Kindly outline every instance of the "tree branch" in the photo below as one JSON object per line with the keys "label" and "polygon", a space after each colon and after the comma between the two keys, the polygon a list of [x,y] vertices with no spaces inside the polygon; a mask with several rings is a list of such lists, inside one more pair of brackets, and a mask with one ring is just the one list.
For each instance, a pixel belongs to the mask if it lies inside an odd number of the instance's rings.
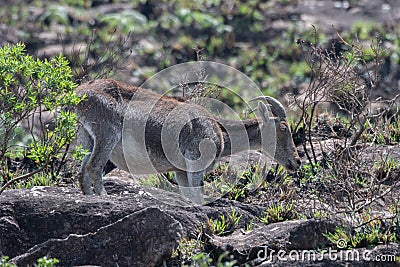
{"label": "tree branch", "polygon": [[0,190],[0,195],[3,193],[6,188],[15,182],[21,180],[25,179],[34,175],[40,172],[46,168],[49,162],[49,159],[47,159],[44,165],[38,169],[31,172],[17,177],[10,180],[3,185]]}

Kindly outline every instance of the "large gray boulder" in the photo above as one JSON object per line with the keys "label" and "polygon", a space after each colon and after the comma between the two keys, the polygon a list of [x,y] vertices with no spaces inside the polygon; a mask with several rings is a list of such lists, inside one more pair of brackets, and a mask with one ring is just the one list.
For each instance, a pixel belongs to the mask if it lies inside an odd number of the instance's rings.
{"label": "large gray boulder", "polygon": [[[79,266],[83,265],[110,266],[162,266],[171,256],[179,241],[183,237],[199,235],[198,229],[202,229],[207,246],[206,248],[216,260],[222,253],[228,252],[231,258],[237,260],[238,264],[246,264],[252,266],[344,266],[348,263],[352,266],[396,266],[396,262],[379,262],[362,259],[355,261],[347,261],[339,258],[340,251],[321,255],[321,249],[335,248],[334,244],[329,244],[323,234],[334,229],[340,224],[340,220],[316,219],[307,219],[288,221],[266,225],[257,222],[266,208],[255,205],[248,205],[235,201],[220,199],[203,206],[193,206],[177,194],[156,189],[142,187],[122,180],[105,178],[105,185],[109,196],[84,196],[77,188],[49,187],[35,187],[31,189],[8,190],[0,196],[0,256],[8,255],[17,266],[33,266],[39,258],[44,256],[56,258],[61,262],[56,266]],[[231,214],[233,208],[241,217],[239,226],[242,230],[251,221],[255,222],[254,230],[250,231],[237,230],[222,236],[213,236],[207,229],[207,222],[210,218],[214,219]],[[378,255],[400,255],[400,246],[394,243],[373,248],[361,248],[353,251],[362,255],[365,251],[373,258]],[[304,261],[282,259],[278,257],[278,251],[286,253],[309,253],[316,250],[318,260]],[[337,256],[334,261],[329,255]]]}
{"label": "large gray boulder", "polygon": [[238,202],[221,200],[206,206],[193,206],[176,194],[153,189],[145,191],[142,187],[114,179],[106,179],[105,185],[109,195],[105,196],[84,196],[78,189],[58,187],[35,187],[31,189],[8,190],[0,196],[0,256],[7,255],[19,266],[26,266],[34,264],[38,258],[45,256],[60,259],[60,266],[92,265],[111,266],[154,266],[169,258],[176,247],[180,238],[196,232],[210,218],[216,218],[223,214],[229,214],[233,207],[248,220],[262,213],[261,207],[245,205]]}
{"label": "large gray boulder", "polygon": [[182,233],[182,227],[180,223],[171,216],[163,212],[157,208],[147,208],[132,213],[108,225],[101,227],[95,231],[84,234],[71,234],[67,237],[62,239],[50,239],[29,249],[27,252],[14,258],[13,261],[19,266],[26,266],[33,263],[39,258],[48,255],[60,259],[63,265],[86,265],[115,266],[154,266],[170,257],[177,242],[180,238]]}

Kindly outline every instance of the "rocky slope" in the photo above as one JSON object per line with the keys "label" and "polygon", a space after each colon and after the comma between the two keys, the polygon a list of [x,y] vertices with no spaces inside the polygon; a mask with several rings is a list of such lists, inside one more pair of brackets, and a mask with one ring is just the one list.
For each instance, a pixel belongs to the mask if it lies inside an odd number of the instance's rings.
{"label": "rocky slope", "polygon": [[[240,223],[244,224],[256,219],[266,209],[260,206],[243,204],[239,202],[221,199],[206,206],[192,206],[173,193],[163,192],[154,189],[148,193],[145,188],[113,178],[108,178],[105,183],[109,196],[83,196],[77,189],[57,187],[35,187],[31,189],[9,190],[0,199],[0,255],[9,255],[18,266],[32,266],[38,258],[45,256],[60,259],[60,266],[76,266],[85,265],[108,266],[160,266],[167,263],[178,245],[181,238],[198,233],[199,229],[204,228],[208,219],[228,214],[234,209],[243,216]],[[219,236],[204,234],[207,238],[206,242],[213,252],[217,254],[228,251],[233,259],[237,260],[237,265],[246,263],[252,266],[261,266],[273,262],[275,266],[328,266],[343,266],[347,262],[354,266],[396,266],[395,262],[387,262],[383,265],[369,259],[375,259],[376,255],[393,255],[400,256],[399,244],[392,243],[373,248],[356,249],[351,252],[361,256],[366,250],[369,257],[358,260],[347,259],[322,236],[328,231],[334,231],[340,220],[318,219],[302,219],[257,226],[251,231],[236,231],[224,236]],[[293,255],[301,255],[313,253],[315,259],[306,257],[296,261]],[[162,203],[156,195],[161,193],[166,201]],[[168,265],[174,266],[170,261]]]}

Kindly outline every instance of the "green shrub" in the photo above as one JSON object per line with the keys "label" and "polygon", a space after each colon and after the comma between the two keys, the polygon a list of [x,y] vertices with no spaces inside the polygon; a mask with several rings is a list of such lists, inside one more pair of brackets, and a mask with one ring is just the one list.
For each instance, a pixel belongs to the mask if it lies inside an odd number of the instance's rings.
{"label": "green shrub", "polygon": [[[80,102],[80,98],[73,93],[76,85],[72,80],[72,73],[67,61],[62,55],[54,57],[49,60],[36,59],[26,53],[24,43],[11,46],[7,45],[0,49],[0,183],[1,188],[0,193],[9,185],[14,182],[41,172],[47,177],[58,175],[54,168],[58,164],[62,164],[65,157],[66,149],[74,138],[77,115],[66,109]],[[23,171],[19,168],[10,169],[10,162],[18,156],[31,160],[36,168]],[[52,123],[45,126],[42,117],[45,111],[52,119]],[[32,121],[36,121],[38,125],[34,126]],[[20,126],[25,120],[25,127]]]}

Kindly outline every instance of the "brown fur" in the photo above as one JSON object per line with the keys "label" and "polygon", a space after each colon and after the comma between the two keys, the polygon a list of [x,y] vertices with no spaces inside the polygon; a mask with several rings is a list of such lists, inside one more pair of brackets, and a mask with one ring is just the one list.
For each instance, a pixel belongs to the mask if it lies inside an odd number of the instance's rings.
{"label": "brown fur", "polygon": [[[194,198],[196,202],[201,202],[201,192],[204,171],[219,157],[249,149],[269,150],[262,145],[275,133],[271,130],[276,129],[276,154],[271,156],[289,170],[295,170],[298,166],[297,153],[292,140],[290,130],[284,117],[275,120],[269,118],[267,107],[263,104],[259,103],[259,109],[262,119],[261,123],[255,119],[240,121],[223,120],[214,117],[202,107],[179,97],[163,96],[141,88],[109,79],[100,79],[83,84],[76,89],[76,93],[81,96],[85,95],[86,99],[79,104],[76,111],[82,126],[78,138],[84,147],[91,151],[82,162],[81,177],[80,182],[82,190],[86,195],[92,193],[92,186],[96,194],[105,194],[102,182],[102,171],[108,160],[121,169],[136,173],[162,172],[175,171],[177,181],[184,195]],[[197,170],[193,162],[203,156],[200,150],[203,140],[207,140],[214,144],[216,156],[208,166]],[[176,139],[179,145],[179,149],[185,158],[176,158],[178,165],[172,163],[166,153],[175,151],[171,145],[171,151],[163,149],[162,135],[163,131],[167,132],[167,136]],[[272,111],[285,116],[282,106],[275,100],[267,99],[271,104]],[[247,147],[243,139],[243,131],[248,139]],[[123,132],[128,143],[123,144]],[[140,130],[143,125],[144,137]],[[145,142],[143,147],[140,142]]]}

